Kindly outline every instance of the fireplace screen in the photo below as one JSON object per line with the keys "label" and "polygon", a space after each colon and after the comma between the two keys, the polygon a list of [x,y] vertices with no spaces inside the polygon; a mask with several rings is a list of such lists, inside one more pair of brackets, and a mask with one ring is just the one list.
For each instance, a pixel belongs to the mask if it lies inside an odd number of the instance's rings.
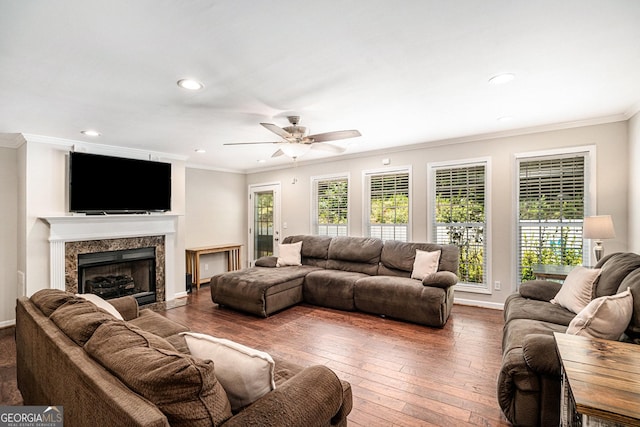
{"label": "fireplace screen", "polygon": [[130,295],[135,296],[140,305],[155,302],[155,266],[155,247],[82,254],[78,254],[78,289],[80,293],[92,293],[107,299]]}

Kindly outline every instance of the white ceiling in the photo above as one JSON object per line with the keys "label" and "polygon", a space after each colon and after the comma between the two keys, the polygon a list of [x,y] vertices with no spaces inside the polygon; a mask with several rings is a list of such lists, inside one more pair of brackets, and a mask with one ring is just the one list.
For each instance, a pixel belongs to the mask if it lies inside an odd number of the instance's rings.
{"label": "white ceiling", "polygon": [[[244,171],[292,163],[291,159],[269,157],[277,149],[274,145],[222,146],[228,142],[277,141],[277,137],[258,124],[264,121],[286,126],[286,116],[296,112],[312,133],[358,128],[364,136],[335,143],[347,148],[346,154],[558,123],[613,117],[629,117],[640,108],[640,0],[396,0],[274,0],[270,1],[242,0],[0,0],[0,133],[24,133],[188,156],[188,162],[219,169]],[[195,93],[177,87],[176,80],[189,76],[204,82],[206,89]],[[489,78],[503,71],[517,74],[514,82],[500,86],[488,85]],[[103,136],[90,139],[79,132],[96,128]],[[301,160],[323,158],[328,153],[313,151]],[[193,152],[199,147],[207,150],[206,155]],[[497,121],[505,115],[513,120]]]}

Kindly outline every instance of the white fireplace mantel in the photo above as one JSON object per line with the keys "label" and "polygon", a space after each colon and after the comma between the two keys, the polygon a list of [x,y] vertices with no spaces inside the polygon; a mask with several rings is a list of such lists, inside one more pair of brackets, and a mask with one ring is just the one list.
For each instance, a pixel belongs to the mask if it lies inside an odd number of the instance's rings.
{"label": "white fireplace mantel", "polygon": [[[65,242],[123,238],[165,235],[165,260],[175,260],[175,237],[178,215],[172,214],[163,214],[141,215],[131,214],[133,215],[69,215],[47,216],[39,218],[50,225],[49,239],[50,245],[50,270],[51,288],[65,290]],[[167,287],[174,288],[169,282],[175,277],[173,262],[166,262],[165,268]]]}

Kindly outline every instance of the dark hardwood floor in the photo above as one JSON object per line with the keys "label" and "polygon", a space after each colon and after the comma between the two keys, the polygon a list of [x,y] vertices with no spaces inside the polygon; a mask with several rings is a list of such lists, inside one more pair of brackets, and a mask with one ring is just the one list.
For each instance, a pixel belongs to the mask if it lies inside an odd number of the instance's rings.
{"label": "dark hardwood floor", "polygon": [[[326,365],[352,384],[354,402],[353,409],[348,418],[351,426],[457,426],[466,425],[499,426],[509,425],[499,409],[496,397],[496,381],[501,359],[500,344],[503,324],[501,311],[455,305],[447,325],[441,330],[357,312],[345,312],[302,304],[285,310],[265,319],[259,318],[216,306],[211,301],[208,288],[204,287],[189,296],[189,304],[161,312],[166,317],[185,324],[195,331],[233,340],[305,366],[316,364]],[[15,387],[15,343],[11,334],[0,334],[1,404],[20,404],[12,401],[17,391]]]}

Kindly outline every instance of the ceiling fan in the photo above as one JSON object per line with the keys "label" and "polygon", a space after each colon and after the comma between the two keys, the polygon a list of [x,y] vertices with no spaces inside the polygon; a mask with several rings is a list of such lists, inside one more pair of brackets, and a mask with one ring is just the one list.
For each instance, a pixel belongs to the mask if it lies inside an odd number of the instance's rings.
{"label": "ceiling fan", "polygon": [[282,138],[282,141],[270,142],[225,143],[224,145],[239,145],[262,144],[277,144],[279,149],[270,157],[277,157],[283,155],[296,159],[305,154],[311,149],[315,149],[337,153],[342,153],[346,148],[326,143],[326,141],[333,141],[362,136],[358,130],[349,130],[335,131],[311,135],[306,135],[308,129],[302,126],[298,126],[300,116],[288,116],[287,118],[291,125],[283,128],[271,123],[259,123],[264,127]]}

